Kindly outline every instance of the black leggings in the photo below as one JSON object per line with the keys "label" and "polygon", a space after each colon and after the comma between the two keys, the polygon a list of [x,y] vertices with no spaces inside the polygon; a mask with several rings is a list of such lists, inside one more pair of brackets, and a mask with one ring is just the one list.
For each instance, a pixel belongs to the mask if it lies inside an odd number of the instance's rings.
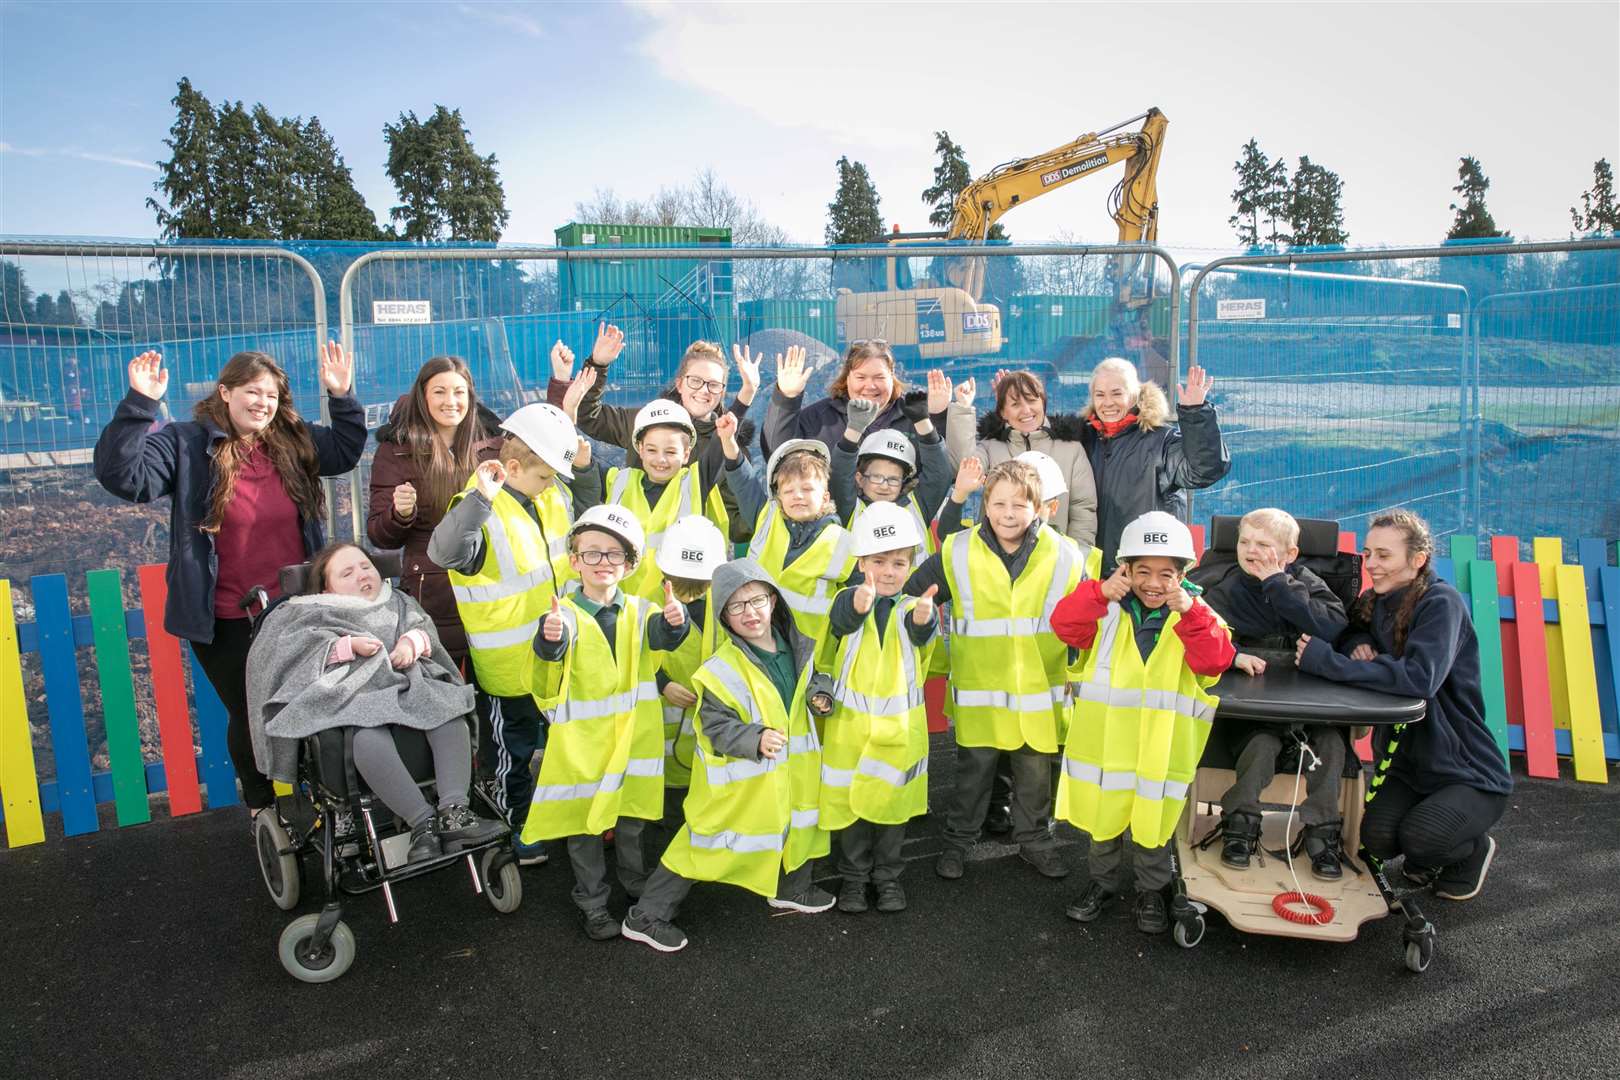
{"label": "black leggings", "polygon": [[1486,792],[1463,784],[1453,784],[1425,796],[1395,776],[1386,776],[1373,801],[1369,804],[1361,828],[1361,842],[1371,854],[1384,861],[1403,853],[1410,864],[1431,868],[1447,867],[1468,860],[1508,806],[1509,795]]}
{"label": "black leggings", "polygon": [[274,790],[270,780],[257,769],[248,724],[248,711],[246,695],[246,662],[251,640],[251,619],[215,619],[213,643],[192,642],[191,646],[199,663],[225,706],[228,715],[227,748],[241,785],[244,802],[251,810],[269,806],[274,802]]}

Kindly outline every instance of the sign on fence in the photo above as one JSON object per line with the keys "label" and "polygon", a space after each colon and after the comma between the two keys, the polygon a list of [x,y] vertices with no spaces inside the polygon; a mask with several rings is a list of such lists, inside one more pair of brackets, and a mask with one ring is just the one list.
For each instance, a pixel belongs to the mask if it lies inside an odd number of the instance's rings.
{"label": "sign on fence", "polygon": [[427,300],[410,300],[408,301],[373,301],[373,324],[431,324],[431,302]]}
{"label": "sign on fence", "polygon": [[1264,298],[1223,300],[1217,300],[1217,320],[1262,319],[1266,318],[1266,302]]}

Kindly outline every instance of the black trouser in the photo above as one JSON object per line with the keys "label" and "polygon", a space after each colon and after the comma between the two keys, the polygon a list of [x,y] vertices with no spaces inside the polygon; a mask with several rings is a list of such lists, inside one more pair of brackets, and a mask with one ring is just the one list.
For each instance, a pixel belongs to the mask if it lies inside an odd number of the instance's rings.
{"label": "black trouser", "polygon": [[474,699],[480,715],[480,739],[478,765],[480,775],[493,779],[494,797],[500,812],[516,833],[526,821],[535,787],[535,775],[531,767],[532,755],[545,744],[546,718],[532,697],[528,694],[504,697],[479,692]]}
{"label": "black trouser", "polygon": [[879,824],[857,819],[840,832],[837,870],[845,882],[878,883],[898,880],[904,869],[903,846],[906,834],[906,824]]}
{"label": "black trouser", "polygon": [[[588,912],[606,908],[610,892],[608,883],[605,844],[603,835],[577,835],[566,837],[566,848],[576,881],[571,897],[582,912]],[[649,860],[645,856],[642,842],[645,828],[651,823],[639,818],[620,817],[614,830],[614,849],[620,883],[631,896],[639,896],[647,884]]]}
{"label": "black trouser", "polygon": [[1369,853],[1383,861],[1404,853],[1409,863],[1429,868],[1439,868],[1461,863],[1472,857],[1492,826],[1500,819],[1508,805],[1509,795],[1485,792],[1463,784],[1452,784],[1425,796],[1395,776],[1386,775],[1372,802],[1368,805],[1361,827],[1361,841]]}
{"label": "black trouser", "polygon": [[212,643],[191,642],[192,649],[201,667],[224,705],[228,715],[227,748],[242,789],[243,800],[251,810],[271,806],[275,798],[272,782],[257,768],[249,729],[246,690],[246,663],[251,640],[251,619],[224,619],[215,617]]}

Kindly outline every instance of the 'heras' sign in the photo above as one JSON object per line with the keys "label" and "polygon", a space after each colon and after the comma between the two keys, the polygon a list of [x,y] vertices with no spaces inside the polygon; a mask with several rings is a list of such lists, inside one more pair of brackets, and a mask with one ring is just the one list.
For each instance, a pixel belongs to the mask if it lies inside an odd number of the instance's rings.
{"label": "'heras' sign", "polygon": [[399,300],[395,301],[373,301],[373,324],[427,324],[431,322],[431,302],[427,300]]}

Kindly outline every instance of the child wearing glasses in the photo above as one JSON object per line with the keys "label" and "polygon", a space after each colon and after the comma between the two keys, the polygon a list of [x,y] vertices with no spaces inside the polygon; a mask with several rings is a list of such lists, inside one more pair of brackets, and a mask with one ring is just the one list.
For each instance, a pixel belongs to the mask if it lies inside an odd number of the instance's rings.
{"label": "child wearing glasses", "polygon": [[615,829],[615,852],[620,881],[632,897],[639,895],[647,877],[642,840],[645,823],[663,815],[664,736],[656,673],[664,654],[679,647],[689,631],[685,610],[666,583],[663,610],[618,587],[642,555],[645,538],[639,522],[621,507],[602,504],[582,514],[569,534],[569,561],[579,577],[560,601],[555,597],[533,640],[535,694],[543,706],[554,707],[549,743],[522,836],[525,845],[564,837],[576,882],[571,896],[581,912],[586,936],[603,942],[619,935],[619,921],[610,914],[603,833]]}

